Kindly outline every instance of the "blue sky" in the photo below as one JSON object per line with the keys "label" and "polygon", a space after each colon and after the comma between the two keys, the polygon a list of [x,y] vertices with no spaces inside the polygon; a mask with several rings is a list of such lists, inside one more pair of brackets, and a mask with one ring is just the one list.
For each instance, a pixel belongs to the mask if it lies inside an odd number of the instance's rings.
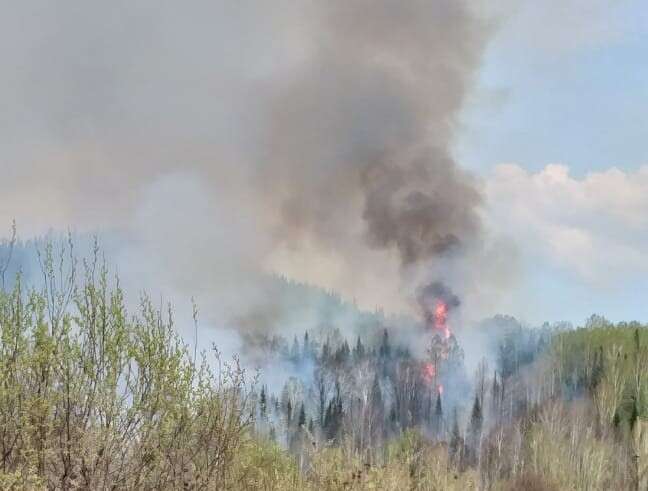
{"label": "blue sky", "polygon": [[[648,110],[648,10],[643,2],[627,2],[603,2],[598,12],[581,29],[585,38],[578,44],[567,36],[561,45],[552,45],[534,29],[525,30],[525,24],[534,21],[525,17],[524,11],[513,16],[499,29],[487,52],[480,72],[477,92],[462,115],[468,131],[462,132],[457,142],[457,154],[460,162],[478,172],[485,174],[493,165],[504,162],[516,162],[531,170],[538,170],[548,163],[568,164],[575,176],[615,166],[631,170],[648,162]],[[554,23],[566,22],[566,27],[553,26],[545,36],[552,36],[552,31],[571,30],[570,18],[561,20],[556,12],[551,18]],[[566,2],[575,4],[573,16],[588,8],[586,2]],[[551,2],[540,2],[550,9]]]}
{"label": "blue sky", "polygon": [[[596,232],[597,213],[605,215],[605,207],[597,208],[591,187],[584,183],[589,174],[603,180],[611,168],[618,168],[631,182],[642,165],[648,164],[648,9],[643,1],[589,1],[524,3],[502,24],[487,51],[479,74],[477,86],[462,114],[462,129],[455,143],[455,156],[465,166],[488,181],[499,164],[515,164],[526,171],[529,184],[534,174],[539,180],[548,163],[567,166],[572,188],[582,190],[589,202],[568,226],[592,234],[599,250],[606,241],[621,246],[630,235],[635,238],[631,250],[648,249],[645,225],[631,230],[623,220],[604,238],[605,230]],[[510,296],[511,309],[531,321],[564,319],[578,323],[591,313],[601,313],[615,320],[630,319],[648,320],[648,275],[641,264],[633,266],[607,262],[602,251],[592,261],[592,275],[579,273],[569,260],[558,260],[549,250],[534,245],[545,239],[518,221],[511,226],[503,225],[519,243],[523,274]],[[559,216],[551,215],[540,205],[530,212],[546,224],[567,226]],[[633,207],[633,214],[648,213],[643,202]],[[618,205],[625,191],[622,186],[611,192],[618,195]],[[528,190],[550,190],[539,185]],[[638,262],[646,262],[643,254]],[[520,203],[510,203],[515,209]]]}

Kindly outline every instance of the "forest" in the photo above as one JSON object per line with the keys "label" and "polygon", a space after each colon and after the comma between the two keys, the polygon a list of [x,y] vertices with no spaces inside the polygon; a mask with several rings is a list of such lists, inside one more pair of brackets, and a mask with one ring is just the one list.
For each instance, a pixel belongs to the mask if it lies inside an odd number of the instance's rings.
{"label": "forest", "polygon": [[[419,332],[417,339],[427,341],[424,351],[416,350],[399,329],[423,329],[420,325],[401,327],[396,320],[377,314],[361,315],[362,326],[351,333],[328,324],[290,336],[256,333],[241,355],[227,358],[216,348],[200,350],[178,334],[173,306],[159,306],[146,294],[141,294],[136,311],[127,309],[127,295],[96,244],[87,258],[78,258],[70,241],[41,243],[36,258],[41,280],[29,285],[11,261],[24,254],[25,245],[7,242],[2,247],[0,306],[0,489],[262,489],[266,490],[337,489],[487,490],[646,489],[648,449],[648,329],[636,322],[614,324],[595,314],[580,328],[564,325],[524,326],[511,317],[498,316],[474,326],[491,341],[490,356],[470,365],[455,334]],[[263,371],[283,371],[285,381],[269,385]],[[323,293],[334,305],[343,303],[329,293]],[[200,328],[196,309],[190,321]]]}
{"label": "forest", "polygon": [[228,0],[158,1],[19,0],[2,2],[0,33],[0,491],[353,491],[648,491],[648,63],[648,9],[642,0]]}

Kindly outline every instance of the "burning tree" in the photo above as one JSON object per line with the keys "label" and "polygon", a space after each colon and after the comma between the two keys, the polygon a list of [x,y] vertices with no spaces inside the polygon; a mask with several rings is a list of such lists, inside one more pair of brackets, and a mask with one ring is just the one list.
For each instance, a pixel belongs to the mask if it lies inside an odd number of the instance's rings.
{"label": "burning tree", "polygon": [[461,371],[463,363],[463,353],[453,333],[449,323],[449,316],[452,310],[460,305],[459,298],[451,292],[449,288],[437,281],[426,286],[419,291],[418,300],[423,313],[426,331],[433,334],[427,351],[429,359],[423,365],[424,378],[437,394],[439,402],[444,390],[443,379],[450,375]]}

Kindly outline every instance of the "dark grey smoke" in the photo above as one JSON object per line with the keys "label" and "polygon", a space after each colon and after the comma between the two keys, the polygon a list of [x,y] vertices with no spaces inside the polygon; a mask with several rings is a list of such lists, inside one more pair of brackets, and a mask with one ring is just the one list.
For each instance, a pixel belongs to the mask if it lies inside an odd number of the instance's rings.
{"label": "dark grey smoke", "polygon": [[397,247],[404,266],[435,257],[460,252],[463,243],[476,239],[479,231],[479,221],[475,211],[481,197],[466,176],[462,175],[450,158],[430,148],[412,161],[375,164],[369,167],[363,183],[366,195],[365,208],[363,216],[367,223],[369,244],[378,247]]}
{"label": "dark grey smoke", "polygon": [[458,296],[453,293],[449,287],[440,282],[433,282],[419,288],[417,292],[417,300],[427,324],[434,324],[435,310],[437,302],[440,301],[444,303],[448,312],[460,306],[460,300]]}
{"label": "dark grey smoke", "polygon": [[[277,236],[296,247],[305,242],[317,244],[322,250],[345,249],[350,283],[359,269],[374,267],[376,263],[364,262],[361,244],[375,250],[397,251],[402,272],[415,286],[438,280],[463,282],[464,278],[440,278],[441,265],[458,260],[480,240],[480,222],[477,211],[482,199],[471,178],[454,161],[450,150],[458,115],[485,46],[488,30],[463,1],[337,0],[317,3],[311,35],[312,53],[288,80],[283,80],[272,92],[263,159],[267,165],[262,170],[263,181],[279,193],[272,196],[280,213]],[[435,283],[421,290],[428,295],[441,284]],[[410,296],[410,284],[400,289]]]}
{"label": "dark grey smoke", "polygon": [[372,248],[397,248],[404,267],[459,250],[463,244],[475,240],[479,233],[479,222],[476,212],[480,197],[472,182],[455,164],[449,150],[458,113],[483,50],[487,30],[462,1],[451,0],[398,2],[390,0],[348,2],[341,0],[319,3],[312,36],[314,51],[289,81],[278,88],[269,113],[269,130],[264,147],[268,163],[264,175],[280,193],[282,236],[299,238],[308,237],[332,247],[344,244],[353,231],[354,217],[362,216],[364,240]]}
{"label": "dark grey smoke", "polygon": [[123,253],[121,272],[132,271],[156,289],[160,282],[193,294],[198,284],[201,291],[230,305],[227,317],[243,315],[257,299],[236,289],[239,283],[255,284],[258,271],[273,269],[343,292],[346,296],[365,295],[364,304],[384,305],[398,296],[399,272],[427,269],[460,256],[479,240],[479,192],[453,160],[450,149],[460,109],[470,88],[490,31],[463,0],[394,0],[258,1],[126,2],[97,3],[78,0],[55,4],[41,0],[8,3],[0,19],[0,104],[3,108],[0,123],[6,136],[0,190],[3,195],[2,222],[16,216],[20,230],[44,231],[48,228],[113,229],[129,237],[136,246]]}

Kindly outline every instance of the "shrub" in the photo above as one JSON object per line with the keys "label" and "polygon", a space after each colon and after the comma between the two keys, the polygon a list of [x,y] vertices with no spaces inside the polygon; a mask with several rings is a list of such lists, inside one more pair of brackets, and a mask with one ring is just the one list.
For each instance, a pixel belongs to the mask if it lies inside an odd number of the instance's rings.
{"label": "shrub", "polygon": [[39,255],[44,281],[43,290],[25,290],[19,277],[11,291],[0,291],[0,467],[2,489],[37,488],[42,485],[50,489],[222,489],[232,476],[233,462],[247,437],[252,423],[249,403],[251,384],[236,359],[230,364],[221,362],[217,351],[209,364],[205,353],[196,361],[175,332],[171,307],[164,312],[143,295],[137,315],[128,314],[118,279],[112,280],[96,249],[90,261],[83,261],[79,280],[71,243],[57,256],[50,242]]}

